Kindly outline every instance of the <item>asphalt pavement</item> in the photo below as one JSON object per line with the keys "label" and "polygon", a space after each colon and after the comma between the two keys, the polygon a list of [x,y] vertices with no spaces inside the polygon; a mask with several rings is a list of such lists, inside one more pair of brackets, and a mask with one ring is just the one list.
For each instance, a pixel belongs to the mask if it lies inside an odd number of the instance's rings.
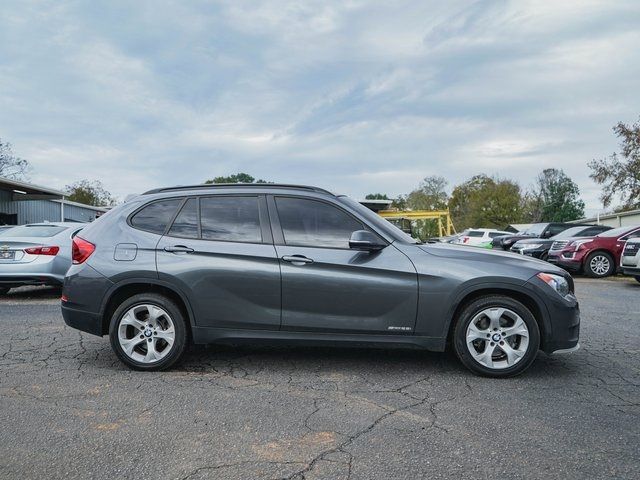
{"label": "asphalt pavement", "polygon": [[532,367],[520,377],[503,380],[480,379],[464,369],[453,355],[402,350],[264,347],[192,347],[179,367],[163,373],[140,373],[126,369],[111,351],[108,339],[84,334],[63,325],[55,289],[20,289],[0,300],[0,478],[101,479],[155,478],[172,479],[319,479],[556,478],[560,479],[639,478],[640,462],[640,283],[627,279],[605,280],[578,279],[576,287],[582,310],[581,350],[571,355],[550,356],[540,353]]}

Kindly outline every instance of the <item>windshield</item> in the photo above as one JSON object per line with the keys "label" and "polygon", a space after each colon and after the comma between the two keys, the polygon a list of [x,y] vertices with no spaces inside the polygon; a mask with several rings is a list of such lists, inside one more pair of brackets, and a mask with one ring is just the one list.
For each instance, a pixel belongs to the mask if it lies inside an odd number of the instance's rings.
{"label": "windshield", "polygon": [[556,240],[564,239],[576,236],[579,236],[579,234],[587,229],[588,228],[581,226],[583,227],[573,227],[566,230],[558,234],[553,237],[551,237],[551,239]]}
{"label": "windshield", "polygon": [[621,227],[606,231],[596,236],[599,237],[616,237],[621,236],[635,229],[628,226],[624,227]]}
{"label": "windshield", "polygon": [[368,221],[390,235],[410,243],[418,244],[423,243],[404,232],[400,229],[358,202],[346,196],[339,196],[338,200],[356,211]]}
{"label": "windshield", "polygon": [[535,224],[531,226],[527,229],[520,234],[523,235],[537,236],[541,235],[548,224],[546,223],[538,223],[540,224]]}
{"label": "windshield", "polygon": [[2,236],[6,238],[17,237],[34,237],[41,238],[52,237],[65,230],[67,228],[56,225],[24,225],[12,228],[3,233]]}

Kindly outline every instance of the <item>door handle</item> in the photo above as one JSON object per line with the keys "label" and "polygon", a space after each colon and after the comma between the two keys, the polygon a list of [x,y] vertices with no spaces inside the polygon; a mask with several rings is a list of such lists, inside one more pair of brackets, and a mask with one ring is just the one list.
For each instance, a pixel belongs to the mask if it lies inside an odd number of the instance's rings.
{"label": "door handle", "polygon": [[183,245],[176,245],[172,246],[163,247],[166,252],[177,253],[190,253],[194,252],[194,249]]}
{"label": "door handle", "polygon": [[309,258],[302,255],[293,255],[289,256],[283,256],[281,260],[295,264],[309,264],[313,263],[313,260]]}

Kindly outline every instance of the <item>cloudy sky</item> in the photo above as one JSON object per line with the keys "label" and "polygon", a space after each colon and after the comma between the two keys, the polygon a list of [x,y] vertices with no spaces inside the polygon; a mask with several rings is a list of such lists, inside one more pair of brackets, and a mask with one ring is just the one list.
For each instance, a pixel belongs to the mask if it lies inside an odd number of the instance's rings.
{"label": "cloudy sky", "polygon": [[210,177],[244,171],[268,180],[318,185],[359,198],[370,192],[407,193],[426,175],[446,176],[452,186],[479,172],[515,179],[526,188],[543,167],[563,168],[580,186],[590,214],[600,209],[599,189],[588,177],[587,161],[611,154],[618,146],[610,128],[618,121],[633,122],[640,114],[640,1],[425,1],[373,2],[357,1],[121,1],[4,1],[0,13],[0,138],[13,144],[14,153],[32,162],[31,182],[58,188],[78,179],[100,179],[110,191],[121,197],[153,187],[201,182]]}

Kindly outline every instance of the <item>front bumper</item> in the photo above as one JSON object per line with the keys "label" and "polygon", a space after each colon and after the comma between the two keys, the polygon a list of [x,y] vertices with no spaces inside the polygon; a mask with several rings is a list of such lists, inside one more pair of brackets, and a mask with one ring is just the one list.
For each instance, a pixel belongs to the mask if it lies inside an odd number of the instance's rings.
{"label": "front bumper", "polygon": [[639,276],[640,274],[640,267],[628,267],[623,265],[622,267],[624,275],[635,276]]}
{"label": "front bumper", "polygon": [[533,249],[529,249],[517,247],[512,247],[510,250],[511,252],[531,257],[535,258],[540,259],[546,254],[548,250],[543,248]]}
{"label": "front bumper", "polygon": [[535,277],[528,282],[534,290],[537,297],[541,299],[546,311],[541,326],[541,350],[549,354],[561,350],[573,349],[578,345],[580,329],[580,307],[575,295],[571,294],[564,297],[556,293],[545,283]]}

